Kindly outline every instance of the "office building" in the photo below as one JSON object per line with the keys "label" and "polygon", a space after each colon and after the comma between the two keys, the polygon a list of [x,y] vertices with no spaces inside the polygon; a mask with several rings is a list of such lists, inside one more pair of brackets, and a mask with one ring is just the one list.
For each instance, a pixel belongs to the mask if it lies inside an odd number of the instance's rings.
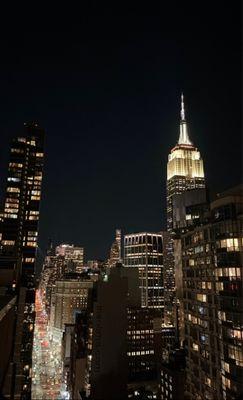
{"label": "office building", "polygon": [[138,387],[145,383],[145,382],[155,380],[156,376],[156,365],[155,356],[154,339],[153,320],[153,316],[150,308],[133,307],[129,307],[127,311],[127,344],[128,366],[128,380],[130,389]]}
{"label": "office building", "polygon": [[65,244],[61,244],[56,247],[56,256],[58,256],[63,257],[64,265],[65,265],[64,272],[71,272],[82,273],[83,269],[84,261],[84,248],[82,247],[78,247],[73,245]]}
{"label": "office building", "polygon": [[[188,127],[185,115],[184,98],[182,94],[181,99],[181,108],[180,131],[178,143],[172,149],[168,157],[167,170],[167,228],[169,235],[173,230],[173,200],[174,196],[189,190],[201,188],[205,188],[205,182],[203,161],[199,151],[193,144],[190,138],[189,139]],[[174,261],[173,240],[171,235],[167,239],[167,243],[165,251],[165,271],[164,276],[165,298],[165,322],[168,324],[173,324],[175,309],[174,311],[175,303],[174,295],[175,293],[175,280]]]}
{"label": "office building", "polygon": [[163,264],[163,241],[161,233],[151,233],[143,232],[145,233],[129,234],[124,236],[124,266],[127,267],[137,268],[139,273],[139,285],[141,293],[141,301],[142,307],[145,307],[163,310],[164,304]]}
{"label": "office building", "polygon": [[108,261],[108,267],[112,267],[116,266],[116,264],[121,262],[121,231],[120,229],[116,229],[116,235],[115,240],[112,245],[110,251],[110,253]]}
{"label": "office building", "polygon": [[126,350],[127,310],[128,278],[121,273],[126,269],[122,267],[112,268],[107,281],[101,281],[97,282],[97,296],[94,302],[93,315],[92,357],[91,372],[90,383],[91,381],[91,398],[94,400],[102,399],[111,400],[115,399],[120,400],[126,399],[127,389],[127,357]]}
{"label": "office building", "polygon": [[199,151],[193,144],[189,137],[187,121],[185,117],[184,98],[182,94],[181,99],[181,109],[180,132],[178,143],[176,145],[171,151],[168,158],[167,169],[167,227],[168,231],[172,231],[173,227],[173,205],[172,203],[174,195],[182,193],[187,190],[193,189],[204,188],[205,186],[204,168],[202,159]]}
{"label": "office building", "polygon": [[74,324],[75,320],[75,315],[81,311],[87,309],[88,305],[91,300],[91,291],[93,287],[93,281],[86,276],[78,274],[73,273],[69,273],[64,275],[61,279],[57,280],[55,284],[55,288],[52,293],[51,300],[50,323],[54,333],[60,334],[60,332],[63,332],[65,328],[65,324]]}

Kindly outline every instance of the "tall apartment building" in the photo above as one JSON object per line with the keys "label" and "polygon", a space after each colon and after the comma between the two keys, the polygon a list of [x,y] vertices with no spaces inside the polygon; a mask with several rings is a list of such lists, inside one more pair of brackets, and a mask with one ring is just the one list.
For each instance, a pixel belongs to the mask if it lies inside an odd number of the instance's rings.
{"label": "tall apartment building", "polygon": [[34,287],[36,254],[37,248],[39,214],[43,168],[43,162],[44,130],[39,127],[37,123],[27,123],[17,137],[13,139],[11,146],[3,215],[0,228],[1,237],[0,250],[0,286],[14,290],[17,295],[17,317],[13,351],[9,371],[6,377],[3,392],[5,397],[14,396],[21,396],[26,399],[30,397],[31,383],[31,363],[33,336],[35,291]]}
{"label": "tall apartment building", "polygon": [[[205,182],[203,162],[199,151],[193,144],[189,137],[188,131],[188,127],[185,115],[184,98],[182,94],[181,99],[181,108],[180,131],[179,139],[177,144],[171,151],[168,157],[167,170],[167,229],[170,234],[173,230],[173,200],[174,196],[182,193],[188,190],[201,188],[205,188]],[[166,322],[169,323],[173,322],[173,308],[175,289],[175,275],[174,266],[173,243],[172,237],[167,238],[167,243],[165,255],[165,270],[164,275],[165,297],[165,312]]]}
{"label": "tall apartment building", "polygon": [[230,400],[234,400],[243,397],[243,184],[219,195],[217,199],[211,203],[212,217],[212,237],[215,244],[214,254],[216,295],[218,312],[217,317],[219,340],[220,364],[221,379],[223,399]]}
{"label": "tall apartment building", "polygon": [[[243,394],[243,327],[243,303],[242,286],[243,264],[243,219],[243,187],[239,186],[220,194],[217,199],[210,204],[210,216],[206,210],[203,224],[203,218],[200,223],[188,224],[181,233],[181,244],[183,309],[185,330],[185,342],[187,351],[186,370],[186,395],[191,399],[219,399],[236,400]],[[202,210],[201,204],[197,209]],[[191,221],[188,216],[187,221]]]}
{"label": "tall apartment building", "polygon": [[139,285],[141,292],[141,301],[142,307],[146,307],[150,308],[163,310],[164,304],[163,262],[163,241],[161,233],[149,233],[145,232],[143,233],[129,234],[124,236],[124,266],[127,267],[137,268],[139,272]]}

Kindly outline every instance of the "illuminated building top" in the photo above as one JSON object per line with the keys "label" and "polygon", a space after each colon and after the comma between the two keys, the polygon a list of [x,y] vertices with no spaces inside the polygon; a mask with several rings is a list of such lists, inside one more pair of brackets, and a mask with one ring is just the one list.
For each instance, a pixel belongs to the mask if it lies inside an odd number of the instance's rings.
{"label": "illuminated building top", "polygon": [[203,161],[201,157],[200,153],[190,140],[188,132],[188,128],[185,115],[184,97],[182,93],[181,98],[181,109],[180,132],[179,139],[177,144],[171,151],[168,158],[167,171],[167,180],[168,180],[175,176],[180,176],[194,179],[195,178],[204,178],[204,174]]}

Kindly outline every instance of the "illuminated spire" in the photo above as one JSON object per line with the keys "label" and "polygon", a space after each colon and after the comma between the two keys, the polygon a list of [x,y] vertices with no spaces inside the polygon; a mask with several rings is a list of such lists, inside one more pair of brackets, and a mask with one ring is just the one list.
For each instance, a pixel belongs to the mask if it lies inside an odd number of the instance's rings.
{"label": "illuminated spire", "polygon": [[185,121],[185,115],[184,100],[184,96],[182,92],[181,97],[181,121]]}
{"label": "illuminated spire", "polygon": [[180,134],[178,144],[181,144],[192,145],[192,143],[189,138],[188,131],[188,129],[185,117],[184,97],[183,93],[182,92],[181,97],[181,110],[180,114],[181,118],[180,125]]}

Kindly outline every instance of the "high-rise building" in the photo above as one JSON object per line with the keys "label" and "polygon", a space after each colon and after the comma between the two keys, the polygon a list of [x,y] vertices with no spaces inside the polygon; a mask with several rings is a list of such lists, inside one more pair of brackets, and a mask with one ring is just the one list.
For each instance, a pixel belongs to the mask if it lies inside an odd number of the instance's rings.
{"label": "high-rise building", "polygon": [[213,222],[212,227],[212,237],[214,244],[215,286],[216,294],[218,333],[219,337],[220,367],[223,399],[230,400],[238,399],[243,397],[243,218],[243,184],[220,194],[216,200],[211,203],[212,217]]}
{"label": "high-rise building", "polygon": [[172,202],[174,194],[179,194],[190,189],[205,188],[205,182],[203,162],[199,151],[193,144],[189,137],[187,122],[185,117],[184,98],[181,94],[181,109],[180,132],[178,143],[176,145],[171,151],[168,158],[167,169],[167,228],[170,232],[173,228],[173,209]]}
{"label": "high-rise building", "polygon": [[[186,394],[188,399],[237,400],[243,393],[243,330],[242,287],[243,265],[243,226],[242,222],[243,206],[243,187],[241,186],[227,191],[219,195],[210,205],[210,215],[205,207],[205,220],[201,219],[199,224],[195,218],[193,226],[188,216],[180,237],[181,245],[176,244],[177,252],[180,252],[181,265],[182,271],[183,315],[185,330],[185,344],[187,352],[186,363]],[[201,205],[197,205],[197,215],[200,215]],[[191,215],[192,207],[189,208],[187,215]]]}
{"label": "high-rise building", "polygon": [[139,284],[141,292],[141,301],[142,307],[147,307],[157,309],[163,309],[164,305],[164,295],[163,272],[163,242],[161,233],[151,233],[143,232],[145,233],[129,234],[124,236],[124,267],[130,267],[137,268],[139,272]]}
{"label": "high-rise building", "polygon": [[38,234],[38,227],[43,167],[43,161],[44,131],[35,123],[25,124],[22,134],[13,139],[11,147],[4,207],[3,220],[1,226],[0,273],[0,284],[5,284],[6,280],[18,285],[29,286],[33,283]]}
{"label": "high-rise building", "polygon": [[178,143],[172,149],[168,157],[167,170],[167,228],[169,237],[167,239],[167,243],[165,251],[165,264],[164,275],[165,297],[165,321],[169,323],[173,322],[174,316],[174,311],[173,307],[174,303],[175,278],[174,265],[173,240],[170,234],[173,230],[173,200],[174,196],[189,190],[201,188],[205,188],[205,182],[203,161],[199,151],[193,144],[189,137],[187,121],[185,115],[184,98],[181,94],[181,109],[180,132]]}
{"label": "high-rise building", "polygon": [[110,251],[110,255],[108,261],[108,265],[109,267],[113,267],[117,265],[116,264],[121,262],[121,231],[120,229],[116,229],[116,235],[115,240],[112,245]]}
{"label": "high-rise building", "polygon": [[133,307],[129,307],[127,311],[127,344],[128,366],[128,379],[130,383],[130,387],[134,386],[134,382],[148,381],[156,378],[156,368],[154,342],[153,317],[150,308]]}
{"label": "high-rise building", "polygon": [[91,383],[91,398],[95,400],[102,399],[122,399],[126,398],[127,388],[127,365],[126,342],[127,313],[128,283],[127,277],[122,275],[124,267],[116,267],[111,269],[108,280],[97,282],[97,297],[94,303],[93,314],[92,356],[91,373],[90,381]]}
{"label": "high-rise building", "polygon": [[24,126],[23,131],[12,141],[9,161],[4,208],[2,216],[0,231],[1,235],[0,252],[0,286],[13,290],[17,296],[17,310],[13,345],[8,372],[6,375],[3,390],[5,397],[29,399],[31,395],[31,370],[34,321],[35,281],[35,268],[38,233],[39,210],[40,206],[43,165],[44,130],[39,127],[37,123],[29,123]]}

